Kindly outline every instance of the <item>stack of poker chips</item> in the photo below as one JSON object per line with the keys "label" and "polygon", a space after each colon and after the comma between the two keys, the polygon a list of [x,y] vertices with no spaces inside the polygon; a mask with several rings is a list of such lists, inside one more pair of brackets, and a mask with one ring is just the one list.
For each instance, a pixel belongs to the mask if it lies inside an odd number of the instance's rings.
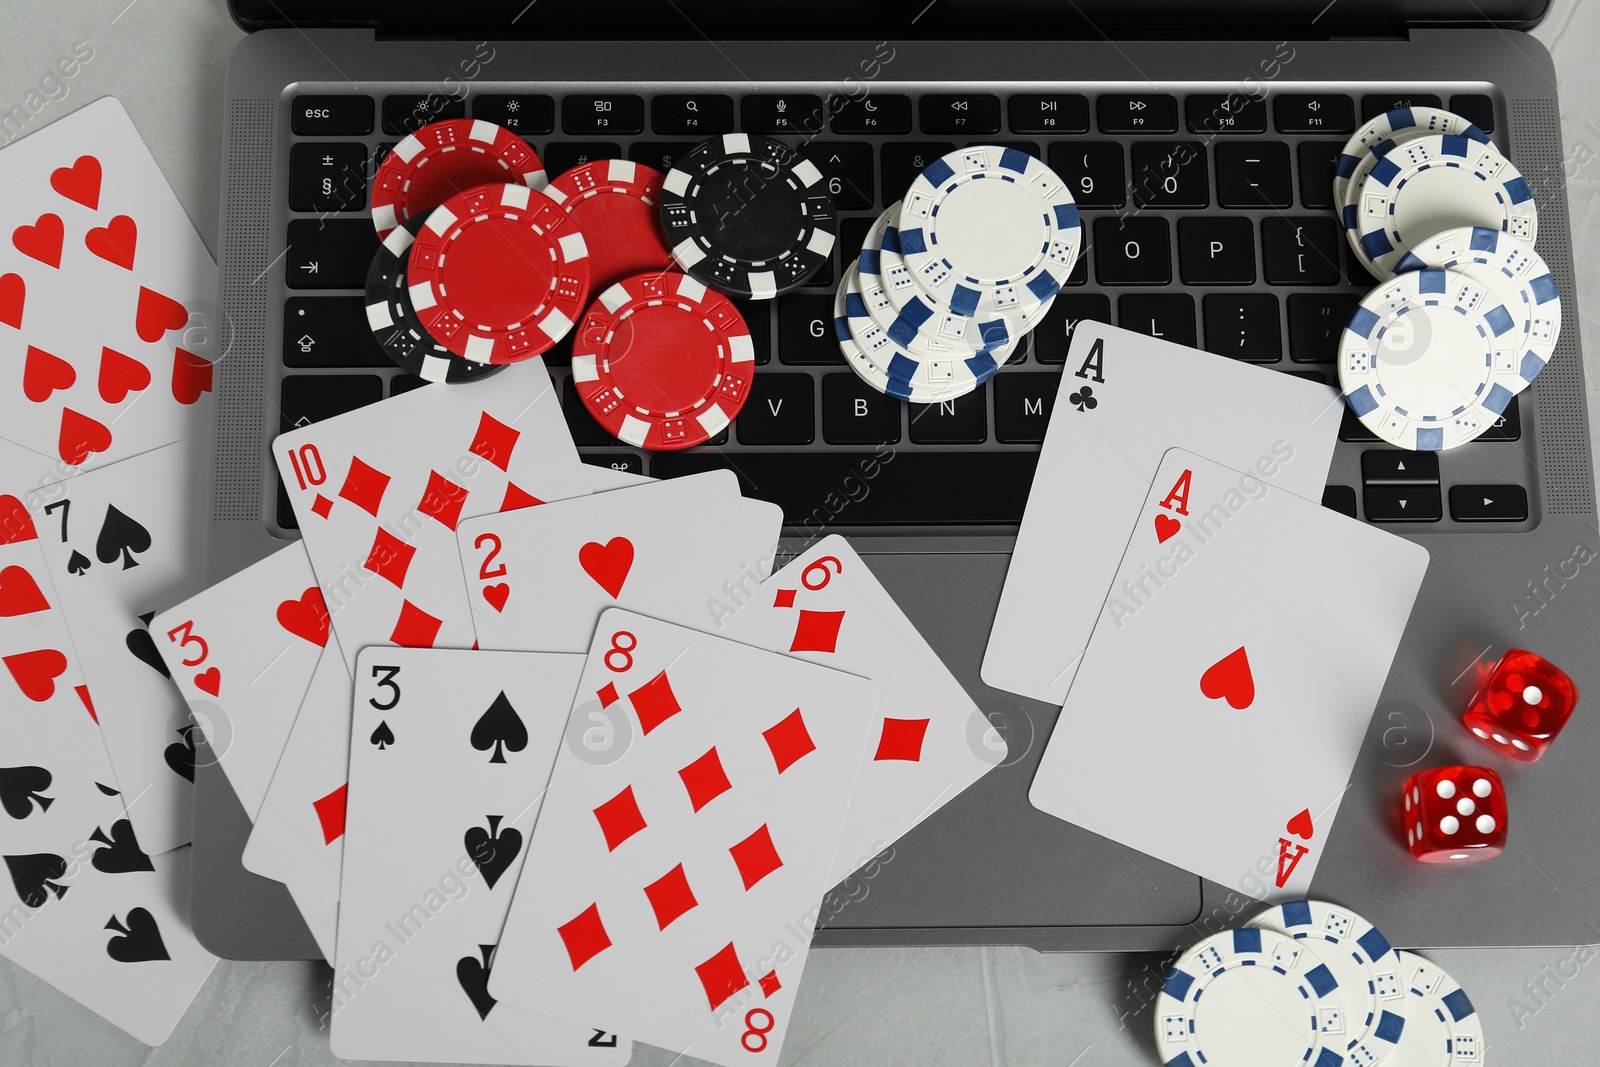
{"label": "stack of poker chips", "polygon": [[1354,415],[1383,441],[1414,451],[1441,451],[1471,442],[1496,424],[1515,395],[1527,387],[1551,360],[1561,328],[1560,298],[1552,273],[1535,249],[1538,210],[1526,180],[1481,130],[1459,115],[1420,106],[1390,111],[1372,120],[1349,140],[1337,163],[1333,191],[1353,253],[1381,283],[1363,298],[1341,337],[1337,359],[1341,390]]}
{"label": "stack of poker chips", "polygon": [[1082,228],[1075,202],[1064,181],[1039,159],[1011,147],[976,145],[947,154],[924,169],[902,199],[882,214],[868,233],[858,260],[844,272],[835,299],[835,334],[848,363],[863,380],[887,395],[917,403],[940,403],[974,391],[1003,365],[1026,335],[1047,314],[1055,296],[1072,271],[1082,245]]}

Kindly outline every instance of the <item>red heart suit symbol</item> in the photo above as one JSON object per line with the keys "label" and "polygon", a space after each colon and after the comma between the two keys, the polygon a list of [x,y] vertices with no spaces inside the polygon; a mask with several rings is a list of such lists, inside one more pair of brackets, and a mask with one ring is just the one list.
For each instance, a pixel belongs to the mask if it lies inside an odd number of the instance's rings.
{"label": "red heart suit symbol", "polygon": [[330,619],[322,593],[318,587],[313,586],[306,589],[300,598],[283,601],[277,608],[276,616],[279,623],[288,632],[321,647],[325,647],[329,633]]}
{"label": "red heart suit symbol", "polygon": [[91,253],[115,265],[131,271],[134,263],[137,238],[137,228],[133,219],[125,215],[117,215],[104,227],[92,228],[85,236],[85,245]]}
{"label": "red heart suit symbol", "polygon": [[203,394],[213,389],[213,364],[181,348],[176,348],[175,353],[172,380],[172,394],[179,403],[186,405],[194,404]]}
{"label": "red heart suit symbol", "polygon": [[36,539],[36,532],[27,509],[17,497],[7,494],[0,494],[0,545],[17,543]]}
{"label": "red heart suit symbol", "polygon": [[119,404],[132,392],[137,392],[149,386],[151,379],[150,371],[142,362],[107,347],[103,347],[99,371],[98,384],[100,396],[107,404]]}
{"label": "red heart suit symbol", "polygon": [[19,226],[13,231],[12,242],[19,252],[53,268],[59,268],[64,237],[64,227],[60,217],[50,212],[38,217],[36,224]]}
{"label": "red heart suit symbol", "polygon": [[194,683],[196,687],[214,697],[218,695],[220,688],[220,672],[218,668],[213,667],[194,675]]}
{"label": "red heart suit symbol", "polygon": [[581,568],[614,599],[618,597],[631,567],[634,557],[634,546],[628,538],[619,536],[613,538],[603,545],[596,542],[588,542],[579,549],[579,560]]}
{"label": "red heart suit symbol", "polygon": [[67,669],[67,660],[62,653],[54,649],[41,649],[5,657],[0,662],[4,663],[24,695],[34,702],[43,702],[51,698],[55,691],[55,680]]}
{"label": "red heart suit symbol", "polygon": [[0,276],[0,322],[21,329],[26,291],[25,281],[19,274],[9,273]]}
{"label": "red heart suit symbol", "polygon": [[1310,840],[1314,834],[1313,822],[1309,809],[1303,809],[1300,813],[1294,816],[1286,825],[1286,831],[1305,840]]}
{"label": "red heart suit symbol", "polygon": [[0,617],[14,617],[49,609],[49,603],[31,574],[22,566],[8,566],[0,570]]}
{"label": "red heart suit symbol", "polygon": [[136,310],[136,330],[139,337],[146,342],[158,342],[167,331],[178,329],[187,323],[187,310],[180,302],[141,285]]}
{"label": "red heart suit symbol", "polygon": [[1212,699],[1225,699],[1231,707],[1241,710],[1250,706],[1254,699],[1255,687],[1245,648],[1241,646],[1208,668],[1200,678],[1200,688],[1205,696]]}
{"label": "red heart suit symbol", "polygon": [[1158,514],[1154,520],[1154,525],[1159,544],[1164,542],[1179,532],[1181,528],[1181,523],[1165,514]]}
{"label": "red heart suit symbol", "polygon": [[97,420],[65,407],[62,414],[58,444],[58,451],[64,462],[74,466],[82,465],[90,454],[105,451],[111,446],[112,436],[108,428]]}
{"label": "red heart suit symbol", "polygon": [[23,375],[23,392],[28,399],[36,403],[43,403],[57,390],[70,388],[76,382],[76,371],[69,362],[43,350],[30,345],[26,351]]}
{"label": "red heart suit symbol", "polygon": [[50,184],[57,193],[92,210],[97,209],[102,180],[102,168],[97,158],[89,155],[79,157],[72,166],[58,168],[51,173]]}
{"label": "red heart suit symbol", "polygon": [[509,586],[505,583],[497,583],[483,587],[481,591],[484,598],[497,612],[503,612],[509,596]]}

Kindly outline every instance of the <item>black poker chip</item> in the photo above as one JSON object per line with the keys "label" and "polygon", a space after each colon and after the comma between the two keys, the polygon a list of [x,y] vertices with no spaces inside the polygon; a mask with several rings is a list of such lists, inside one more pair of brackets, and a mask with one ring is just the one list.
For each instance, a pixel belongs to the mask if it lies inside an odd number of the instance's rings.
{"label": "black poker chip", "polygon": [[664,180],[661,208],[663,226],[676,261],[687,274],[706,285],[738,298],[769,299],[797,288],[828,261],[838,232],[834,203],[820,169],[782,142],[752,134],[728,134],[705,141],[678,159]]}
{"label": "black poker chip", "polygon": [[456,383],[477,380],[501,370],[506,364],[477,363],[458,356],[436,341],[421,324],[410,299],[406,267],[412,242],[426,221],[427,214],[409,218],[391,231],[381,244],[370,265],[366,283],[367,314],[369,327],[378,343],[397,366],[427,382]]}

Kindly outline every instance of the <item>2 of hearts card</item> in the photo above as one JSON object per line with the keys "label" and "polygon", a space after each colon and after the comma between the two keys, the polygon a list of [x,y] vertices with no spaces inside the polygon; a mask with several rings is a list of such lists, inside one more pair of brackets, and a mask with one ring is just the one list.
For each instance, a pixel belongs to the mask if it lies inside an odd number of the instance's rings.
{"label": "2 of hearts card", "polygon": [[7,190],[0,225],[0,368],[0,436],[59,461],[58,478],[75,468],[110,463],[211,430],[212,360],[225,346],[217,313],[215,264],[119,101],[104,97],[0,151],[0,188]]}
{"label": "2 of hearts card", "polygon": [[613,711],[625,735],[599,755],[575,744],[561,745],[489,978],[489,995],[506,1003],[722,1064],[776,1062],[789,1023],[819,899],[834,882],[834,865],[841,829],[876,716],[879,688],[865,679],[618,609],[602,613],[578,688],[575,721],[589,702]]}
{"label": "2 of hearts card", "polygon": [[1422,547],[1214,461],[1174,447],[1159,466],[1028,795],[1034,807],[1261,900],[1305,897],[1426,569],[1429,555]]}
{"label": "2 of hearts card", "polygon": [[563,748],[568,716],[585,662],[581,655],[372,648],[358,656],[349,774],[345,890],[340,907],[336,974],[365,976],[337,983],[332,1006],[331,1042],[334,1053],[344,1059],[619,1067],[630,1059],[632,1042],[607,1031],[560,1021],[498,1001],[488,991],[500,936],[557,754]]}

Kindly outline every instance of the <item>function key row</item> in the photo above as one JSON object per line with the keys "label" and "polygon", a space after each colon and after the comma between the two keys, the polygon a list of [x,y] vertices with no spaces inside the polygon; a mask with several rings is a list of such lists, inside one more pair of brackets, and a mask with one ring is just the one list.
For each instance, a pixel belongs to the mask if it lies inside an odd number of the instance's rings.
{"label": "function key row", "polygon": [[[1002,133],[1003,116],[1011,132],[1021,134],[1077,134],[1091,131],[1091,100],[1082,94],[1015,94],[1005,100],[989,93],[932,93],[919,96],[870,92],[856,96],[797,93],[744,95],[738,102],[737,125],[734,98],[716,93],[660,94],[650,101],[649,129],[657,135],[703,138],[739,129],[756,134],[805,134],[831,129],[835,134],[900,136],[913,132],[914,121],[921,133],[958,136]],[[1182,126],[1194,134],[1259,134],[1268,131],[1267,100],[1243,94],[1189,94],[1180,109],[1178,96],[1164,93],[1108,93],[1096,97],[1092,111],[1100,132],[1110,134],[1173,134]],[[560,121],[564,133],[585,136],[632,136],[646,132],[646,101],[635,93],[570,94],[561,100]],[[364,136],[372,133],[379,113],[371,96],[325,94],[294,97],[291,128],[299,136]],[[1276,131],[1289,134],[1350,134],[1357,126],[1357,103],[1351,96],[1337,93],[1281,93],[1270,97]],[[485,94],[473,98],[472,116],[499,123],[525,136],[550,134],[556,129],[556,100],[547,94]],[[382,97],[382,134],[399,137],[431,121],[467,117],[466,100],[439,94],[407,94]],[[1365,94],[1358,105],[1362,122],[1395,106],[1445,106],[1436,94]],[[1449,107],[1490,132],[1494,129],[1494,101],[1484,94],[1458,94],[1450,97]]]}

